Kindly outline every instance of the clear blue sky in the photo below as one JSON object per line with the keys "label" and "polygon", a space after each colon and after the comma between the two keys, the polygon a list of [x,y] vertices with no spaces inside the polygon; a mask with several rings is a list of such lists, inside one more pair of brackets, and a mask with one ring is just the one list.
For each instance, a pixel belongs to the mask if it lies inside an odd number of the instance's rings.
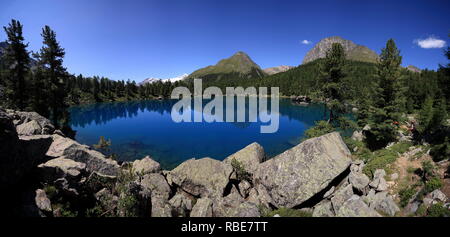
{"label": "clear blue sky", "polygon": [[[447,62],[443,55],[443,48],[428,48],[442,46],[442,39],[448,46],[450,29],[450,0],[391,1],[347,0],[332,1],[312,0],[308,1],[206,0],[123,1],[115,0],[38,0],[2,0],[0,4],[0,24],[5,27],[12,18],[22,21],[24,28],[24,34],[31,50],[38,50],[41,46],[40,30],[46,23],[56,31],[58,40],[66,50],[65,65],[71,73],[90,76],[95,75],[105,76],[114,79],[130,79],[140,81],[148,77],[173,77],[212,64],[241,50],[249,54],[251,58],[263,68],[280,65],[299,65],[307,51],[323,37],[338,35],[379,52],[389,38],[394,38],[403,56],[403,65],[411,64],[423,68],[436,69],[438,64]],[[426,39],[432,36],[431,41],[423,41],[423,48],[419,46],[417,39]],[[310,40],[313,44],[301,44],[303,40]],[[7,36],[2,32],[0,40],[4,40]]]}

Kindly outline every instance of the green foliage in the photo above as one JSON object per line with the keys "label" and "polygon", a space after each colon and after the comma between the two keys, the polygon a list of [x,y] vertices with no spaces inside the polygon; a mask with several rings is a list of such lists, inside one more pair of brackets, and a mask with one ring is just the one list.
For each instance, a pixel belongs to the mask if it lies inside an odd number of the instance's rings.
{"label": "green foliage", "polygon": [[390,142],[395,141],[397,128],[394,124],[399,122],[401,112],[404,112],[405,98],[404,94],[405,88],[400,66],[402,59],[400,52],[397,48],[394,41],[391,39],[386,43],[386,47],[382,49],[382,51],[378,65],[378,76],[379,80],[375,88],[373,110],[369,112],[368,120],[371,128],[366,135],[367,139],[366,140],[370,148],[374,150],[379,149],[385,146]]}
{"label": "green foliage", "polygon": [[237,176],[237,179],[240,180],[251,180],[252,178],[250,173],[246,171],[245,167],[243,166],[242,162],[239,161],[234,158],[231,161],[231,165],[235,171]]}
{"label": "green foliage", "polygon": [[321,93],[325,98],[328,109],[329,107],[330,114],[329,119],[331,123],[335,118],[345,111],[344,100],[344,91],[346,86],[343,80],[345,76],[343,69],[345,62],[345,53],[342,45],[338,43],[334,43],[331,48],[327,52],[325,58],[320,65],[320,69],[322,84]]}
{"label": "green foliage", "polygon": [[432,162],[427,160],[422,162],[422,168],[423,178],[426,180],[430,178],[431,177],[435,176],[435,169],[436,169],[433,163]]}
{"label": "green foliage", "polygon": [[327,121],[321,120],[322,121],[317,121],[314,126],[305,131],[305,139],[307,139],[321,136],[331,132],[335,131],[335,128],[329,123]]}
{"label": "green foliage", "polygon": [[441,144],[433,145],[431,149],[430,154],[435,162],[438,162],[446,159],[450,159],[450,143],[448,137],[445,140],[445,142]]}
{"label": "green foliage", "polygon": [[281,217],[312,217],[312,213],[306,211],[282,207],[282,208],[271,211],[267,211],[263,213],[262,212],[262,216],[267,217],[272,217],[277,214]]}
{"label": "green foliage", "polygon": [[51,185],[45,185],[43,189],[45,192],[47,196],[50,200],[54,200],[58,194],[58,191],[55,186]]}
{"label": "green foliage", "polygon": [[367,162],[364,168],[363,167],[363,172],[371,178],[376,169],[387,169],[387,166],[392,163],[395,162],[399,155],[407,151],[412,144],[408,142],[401,142],[396,144],[395,144],[390,147],[386,149],[381,149],[369,154],[363,159]]}
{"label": "green foliage", "polygon": [[428,209],[427,211],[428,217],[450,217],[450,210],[447,208],[441,203],[436,203],[438,204],[431,205]]}
{"label": "green foliage", "polygon": [[2,74],[5,79],[6,88],[5,92],[6,96],[6,103],[11,107],[23,110],[26,106],[26,101],[27,97],[25,80],[29,71],[30,56],[27,50],[28,44],[24,44],[24,38],[22,34],[23,25],[18,21],[13,19],[6,28],[4,27],[7,37],[5,52],[3,57],[5,70]]}
{"label": "green foliage", "polygon": [[416,192],[416,191],[414,187],[408,187],[404,188],[399,191],[400,201],[400,206],[402,207],[406,207],[406,206],[413,197]]}
{"label": "green foliage", "polygon": [[418,216],[421,217],[426,215],[427,213],[427,206],[423,204],[421,204],[418,208],[415,213],[417,217]]}
{"label": "green foliage", "polygon": [[425,193],[429,193],[437,189],[440,189],[442,186],[443,185],[441,180],[438,177],[434,177],[425,183],[424,191]]}

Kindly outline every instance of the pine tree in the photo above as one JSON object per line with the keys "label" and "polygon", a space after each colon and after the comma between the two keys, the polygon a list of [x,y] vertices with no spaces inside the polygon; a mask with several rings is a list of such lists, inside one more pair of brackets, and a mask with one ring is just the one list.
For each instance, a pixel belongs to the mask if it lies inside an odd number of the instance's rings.
{"label": "pine tree", "polygon": [[7,82],[6,85],[7,87],[5,93],[10,102],[9,106],[16,107],[22,111],[26,106],[26,85],[25,78],[29,71],[30,56],[27,50],[28,44],[24,44],[24,38],[22,34],[23,25],[18,21],[13,19],[4,29],[7,35],[7,45],[4,57],[6,69],[6,78]]}
{"label": "pine tree", "polygon": [[404,97],[402,96],[403,88],[400,76],[401,76],[400,66],[402,59],[393,39],[389,39],[382,51],[378,65],[378,74],[379,80],[375,89],[375,100],[374,107],[370,115],[370,131],[366,134],[368,145],[373,149],[378,149],[395,140],[397,135],[395,124],[397,123],[404,106]]}
{"label": "pine tree", "polygon": [[330,111],[329,122],[333,122],[338,116],[340,113],[344,112],[344,102],[343,104],[344,96],[344,84],[342,80],[345,76],[343,70],[345,62],[345,53],[342,45],[338,43],[334,43],[331,48],[327,53],[325,59],[321,65],[322,85],[322,93],[325,98],[327,102],[327,105]]}
{"label": "pine tree", "polygon": [[49,91],[48,104],[50,108],[51,116],[54,125],[61,129],[64,125],[60,125],[60,122],[68,122],[68,115],[66,111],[68,106],[65,102],[64,79],[67,75],[66,69],[63,66],[63,59],[65,55],[65,51],[61,47],[56,39],[56,34],[49,26],[45,26],[42,30],[41,36],[43,37],[43,42],[44,46],[40,49],[38,56],[38,64],[42,66],[41,68],[43,72],[44,76],[48,78],[48,83],[47,87]]}

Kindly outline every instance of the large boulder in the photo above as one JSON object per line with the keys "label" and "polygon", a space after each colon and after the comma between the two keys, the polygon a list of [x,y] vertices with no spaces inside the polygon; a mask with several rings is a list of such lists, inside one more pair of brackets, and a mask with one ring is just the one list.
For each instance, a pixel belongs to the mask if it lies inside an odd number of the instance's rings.
{"label": "large boulder", "polygon": [[374,195],[372,199],[369,203],[369,206],[382,213],[389,216],[393,216],[400,210],[394,201],[392,197],[393,196],[388,195],[387,192],[379,192]]}
{"label": "large boulder", "polygon": [[386,174],[386,172],[382,169],[377,169],[374,173],[374,177],[372,182],[368,184],[377,191],[384,191],[388,189],[388,185],[384,177]]}
{"label": "large boulder", "polygon": [[33,135],[31,136],[19,136],[20,141],[19,142],[20,147],[26,157],[29,157],[36,165],[40,163],[45,162],[48,158],[46,155],[47,150],[48,150],[52,143],[52,137],[49,135]]}
{"label": "large boulder", "polygon": [[234,159],[241,163],[246,171],[251,174],[253,174],[256,170],[259,164],[264,161],[265,155],[263,147],[258,144],[257,142],[251,144],[237,152],[229,156],[225,159],[224,160],[225,163],[231,164],[232,160]]}
{"label": "large boulder", "polygon": [[151,197],[151,217],[169,217],[172,215],[171,211],[172,209],[169,203],[169,198],[171,190],[165,178],[161,174],[155,173],[149,173],[151,174],[144,175],[140,183],[142,187],[144,193],[149,193]]}
{"label": "large boulder", "polygon": [[65,156],[65,158],[75,160],[75,161],[85,163],[87,171],[92,172],[98,172],[105,175],[116,176],[121,168],[117,163],[117,162],[111,159],[107,159],[103,154],[95,150],[91,150],[88,146],[79,144],[79,143],[71,139],[57,134],[53,134],[52,137],[53,141],[48,149],[46,154],[47,156],[56,158],[58,157]]}
{"label": "large boulder", "polygon": [[355,195],[354,194],[351,198],[344,202],[340,209],[337,211],[336,216],[341,217],[381,217],[381,215],[374,210],[375,209],[369,207],[359,196]]}
{"label": "large boulder", "polygon": [[332,205],[330,201],[326,200],[316,205],[314,208],[312,216],[315,217],[333,217],[334,215],[333,209]]}
{"label": "large boulder", "polygon": [[169,181],[175,184],[185,191],[195,196],[205,197],[214,196],[223,196],[225,189],[229,182],[229,178],[233,171],[231,165],[209,158],[203,158],[201,159],[191,159],[184,162],[167,174]]}
{"label": "large boulder", "polygon": [[147,156],[140,160],[135,160],[132,164],[132,169],[136,174],[145,175],[143,174],[153,173],[161,171],[161,169],[160,164],[152,159],[148,156]]}
{"label": "large boulder", "polygon": [[212,217],[212,207],[213,203],[211,199],[207,198],[199,198],[193,207],[191,213],[190,212],[190,217]]}
{"label": "large boulder", "polygon": [[362,193],[366,193],[366,189],[369,184],[370,180],[365,174],[357,172],[353,172],[352,170],[349,175],[349,181],[355,189]]}
{"label": "large boulder", "polygon": [[348,169],[351,162],[349,151],[338,132],[334,132],[315,138],[309,139],[277,156],[272,159],[260,164],[255,174],[255,180],[263,185],[269,192],[274,202],[273,204],[278,207],[286,207],[291,208],[301,204],[330,185],[331,182],[341,174]]}
{"label": "large boulder", "polygon": [[50,160],[42,164],[38,165],[38,168],[44,180],[51,181],[58,179],[58,178],[75,179],[80,176],[81,172],[85,169],[86,165],[84,163],[73,161],[75,160],[68,159],[64,157],[60,157],[55,159]]}
{"label": "large boulder", "polygon": [[25,136],[33,135],[37,135],[42,133],[42,129],[40,125],[34,120],[29,121],[29,122],[21,124],[16,127],[16,130],[19,135],[27,135]]}
{"label": "large boulder", "polygon": [[334,211],[337,212],[345,202],[346,201],[353,196],[353,188],[351,184],[349,184],[347,185],[342,187],[337,190],[333,195],[331,199],[331,201]]}
{"label": "large boulder", "polygon": [[237,189],[233,186],[232,190],[231,190],[230,194],[225,197],[221,198],[215,198],[213,201],[213,215],[216,217],[258,217],[261,215],[258,206],[255,204],[250,202],[246,202],[239,193]]}
{"label": "large boulder", "polygon": [[188,194],[181,192],[182,193],[178,193],[169,200],[169,203],[174,211],[177,215],[182,217],[187,215],[186,214],[192,210],[192,199],[188,197]]}
{"label": "large boulder", "polygon": [[52,211],[51,202],[48,198],[44,190],[40,189],[37,189],[36,192],[35,201],[36,205],[39,209],[40,210],[44,212],[50,212]]}
{"label": "large boulder", "polygon": [[17,123],[18,127],[24,124],[26,124],[32,121],[33,121],[38,125],[40,129],[39,128],[40,133],[33,133],[36,134],[51,134],[53,133],[55,129],[53,124],[46,118],[42,116],[35,112],[20,112],[18,111],[13,113],[16,120],[16,125]]}

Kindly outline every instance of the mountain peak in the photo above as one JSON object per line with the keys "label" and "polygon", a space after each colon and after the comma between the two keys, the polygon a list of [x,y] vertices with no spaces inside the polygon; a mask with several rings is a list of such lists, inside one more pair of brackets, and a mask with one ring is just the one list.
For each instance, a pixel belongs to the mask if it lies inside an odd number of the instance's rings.
{"label": "mountain peak", "polygon": [[238,73],[243,75],[252,74],[252,76],[256,75],[261,78],[265,73],[262,70],[246,53],[242,51],[238,51],[230,57],[220,60],[217,64],[200,69],[195,71],[188,76],[191,78],[195,77],[199,78],[206,77],[209,75],[213,75],[234,73]]}
{"label": "mountain peak", "polygon": [[356,44],[352,41],[343,38],[339,36],[333,36],[322,39],[318,42],[306,55],[303,60],[303,64],[313,61],[319,58],[323,58],[326,56],[326,52],[330,49],[333,43],[340,43],[343,47],[347,57],[347,59],[358,61],[369,62],[373,62],[373,63],[377,62],[378,56],[375,52],[365,46]]}
{"label": "mountain peak", "polygon": [[293,66],[279,65],[281,66],[272,67],[264,69],[264,72],[268,74],[269,75],[271,75],[287,71],[288,70],[294,68],[294,66]]}

